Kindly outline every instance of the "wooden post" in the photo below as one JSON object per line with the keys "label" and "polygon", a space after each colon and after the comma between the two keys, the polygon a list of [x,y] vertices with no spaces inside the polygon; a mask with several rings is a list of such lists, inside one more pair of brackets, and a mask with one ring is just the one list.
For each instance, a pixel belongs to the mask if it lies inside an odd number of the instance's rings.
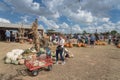
{"label": "wooden post", "polygon": [[36,51],[40,51],[40,40],[38,30],[38,20],[36,18],[35,21],[32,26],[32,31],[34,39],[33,37],[33,39]]}

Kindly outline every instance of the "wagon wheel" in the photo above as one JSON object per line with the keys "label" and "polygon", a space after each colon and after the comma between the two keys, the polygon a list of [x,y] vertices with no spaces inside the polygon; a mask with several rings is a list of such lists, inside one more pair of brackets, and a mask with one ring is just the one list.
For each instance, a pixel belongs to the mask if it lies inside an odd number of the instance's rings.
{"label": "wagon wheel", "polygon": [[51,71],[52,69],[52,65],[49,65],[48,67],[48,71]]}
{"label": "wagon wheel", "polygon": [[32,73],[33,76],[37,76],[39,72],[37,71],[39,70],[33,70]]}

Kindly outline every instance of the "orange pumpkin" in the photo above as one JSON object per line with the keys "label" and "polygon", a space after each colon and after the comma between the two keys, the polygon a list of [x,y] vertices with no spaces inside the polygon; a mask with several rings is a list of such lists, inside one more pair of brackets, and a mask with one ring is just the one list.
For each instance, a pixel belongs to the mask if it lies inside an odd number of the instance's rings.
{"label": "orange pumpkin", "polygon": [[117,47],[120,48],[120,44],[118,44]]}
{"label": "orange pumpkin", "polygon": [[102,42],[102,45],[106,45],[106,43],[104,42]]}
{"label": "orange pumpkin", "polygon": [[68,45],[65,43],[64,46],[65,47]]}
{"label": "orange pumpkin", "polygon": [[78,47],[82,47],[82,43],[78,43]]}
{"label": "orange pumpkin", "polygon": [[70,42],[69,47],[72,48],[73,46],[72,42],[71,44]]}
{"label": "orange pumpkin", "polygon": [[22,40],[20,40],[20,44],[23,44],[25,42]]}
{"label": "orange pumpkin", "polygon": [[87,47],[87,44],[84,44],[83,47]]}
{"label": "orange pumpkin", "polygon": [[66,47],[69,47],[69,44],[66,44]]}

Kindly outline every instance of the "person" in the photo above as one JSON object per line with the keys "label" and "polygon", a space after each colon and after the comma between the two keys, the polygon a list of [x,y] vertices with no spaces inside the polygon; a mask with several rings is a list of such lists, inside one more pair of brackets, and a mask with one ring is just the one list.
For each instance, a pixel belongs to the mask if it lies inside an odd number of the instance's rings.
{"label": "person", "polygon": [[56,64],[58,64],[58,56],[60,53],[60,57],[62,61],[62,65],[66,64],[65,63],[63,55],[64,47],[65,40],[64,40],[62,36],[60,36],[60,40],[57,47],[56,52]]}
{"label": "person", "polygon": [[116,47],[119,43],[119,38],[120,37],[116,36],[115,43]]}
{"label": "person", "polygon": [[81,36],[79,35],[76,37],[78,38],[77,41],[79,44],[81,41]]}
{"label": "person", "polygon": [[54,33],[52,36],[52,42],[55,40],[56,36]]}
{"label": "person", "polygon": [[95,39],[96,41],[95,36],[93,33],[90,37],[90,42],[91,48],[93,46],[94,48],[95,43]]}
{"label": "person", "polygon": [[85,44],[88,44],[88,37],[89,36],[85,35]]}
{"label": "person", "polygon": [[108,40],[108,44],[111,44],[112,38],[111,34],[110,36],[109,34]]}
{"label": "person", "polygon": [[6,37],[6,41],[9,42],[10,42],[10,31],[8,30],[7,29],[5,33]]}
{"label": "person", "polygon": [[15,42],[15,32],[12,32],[11,38],[12,36],[12,42]]}

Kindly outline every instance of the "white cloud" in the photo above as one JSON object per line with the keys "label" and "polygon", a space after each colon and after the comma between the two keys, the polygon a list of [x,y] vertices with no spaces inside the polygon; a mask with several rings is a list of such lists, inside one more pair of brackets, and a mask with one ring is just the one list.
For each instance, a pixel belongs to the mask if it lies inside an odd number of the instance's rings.
{"label": "white cloud", "polygon": [[109,18],[102,18],[103,23],[104,22],[108,22],[109,20]]}
{"label": "white cloud", "polygon": [[39,21],[41,21],[45,23],[49,29],[56,29],[60,27],[52,20],[48,20],[46,17],[42,16],[39,16]]}
{"label": "white cloud", "polygon": [[34,10],[39,10],[40,6],[40,4],[36,2],[32,3],[30,7]]}
{"label": "white cloud", "polygon": [[75,33],[82,33],[82,30],[79,25],[75,24],[77,25],[72,26],[72,32]]}
{"label": "white cloud", "polygon": [[14,8],[12,8],[14,12],[27,13],[27,14],[40,15],[49,16],[53,16],[54,14],[46,8],[41,6],[40,3],[34,2],[32,1],[34,0],[5,0],[5,2],[13,7]]}
{"label": "white cloud", "polygon": [[65,29],[70,27],[69,26],[67,23],[63,22],[63,23],[59,25],[61,29]]}
{"label": "white cloud", "polygon": [[[87,23],[85,24],[89,23],[92,23],[94,18],[90,12],[88,12],[78,9],[77,11],[79,12],[73,12],[70,10],[66,10],[65,13],[66,15],[67,16],[72,20],[78,23]],[[69,12],[67,13],[66,14],[67,11]]]}
{"label": "white cloud", "polygon": [[0,18],[0,22],[7,23],[11,23],[8,19]]}
{"label": "white cloud", "polygon": [[28,23],[29,21],[28,20],[29,16],[22,16],[20,17],[22,21],[20,22],[24,23]]}
{"label": "white cloud", "polygon": [[78,22],[82,22],[89,23],[93,21],[93,17],[91,13],[86,11],[81,10],[81,6],[80,5],[79,0],[48,0],[50,1],[46,0],[44,2],[49,9],[49,10],[53,12],[58,12],[60,16],[61,15],[65,16],[78,23]]}
{"label": "white cloud", "polygon": [[96,31],[97,28],[97,32],[105,32],[115,30],[119,32],[120,32],[120,21],[116,22],[118,23],[113,23],[109,21],[105,23],[98,26],[90,26],[83,28],[82,29],[88,32],[93,33]]}
{"label": "white cloud", "polygon": [[43,25],[40,24],[39,27],[45,30],[43,26]]}
{"label": "white cloud", "polygon": [[119,7],[120,5],[120,0],[98,0],[100,1],[96,0],[83,0],[81,3],[81,7],[84,11],[85,10],[92,12],[92,14],[98,16],[102,17],[105,16],[103,17],[108,16],[107,12],[113,9],[120,9]]}

